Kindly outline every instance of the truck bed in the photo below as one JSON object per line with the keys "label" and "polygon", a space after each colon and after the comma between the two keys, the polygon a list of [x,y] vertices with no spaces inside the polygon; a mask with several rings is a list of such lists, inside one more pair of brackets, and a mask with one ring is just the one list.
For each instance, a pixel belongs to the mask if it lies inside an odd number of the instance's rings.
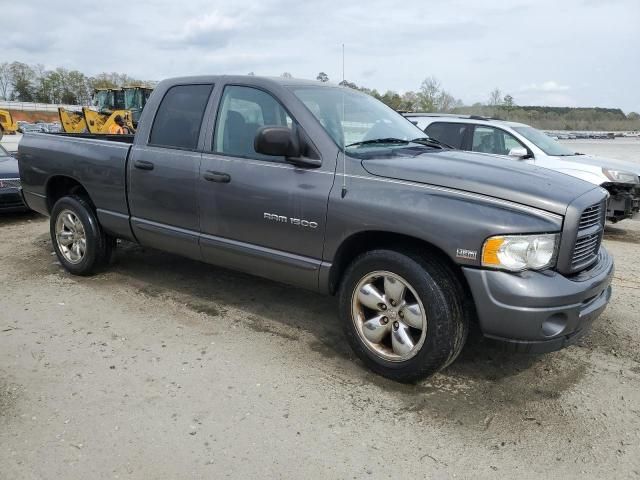
{"label": "truck bed", "polygon": [[126,195],[126,178],[127,160],[133,139],[132,135],[101,136],[86,134],[57,134],[35,133],[24,135],[19,146],[18,155],[23,193],[30,207],[44,214],[48,214],[51,206],[47,200],[47,194],[65,177],[65,181],[75,180],[82,184],[97,207],[98,215],[107,230],[114,221],[121,227],[128,224],[129,211]]}

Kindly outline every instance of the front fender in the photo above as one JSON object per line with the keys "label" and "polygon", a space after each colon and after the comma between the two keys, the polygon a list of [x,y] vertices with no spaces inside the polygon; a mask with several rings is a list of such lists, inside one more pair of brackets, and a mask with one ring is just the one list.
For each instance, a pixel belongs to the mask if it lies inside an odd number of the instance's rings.
{"label": "front fender", "polygon": [[326,240],[323,261],[332,263],[341,244],[354,234],[370,231],[388,232],[405,235],[431,244],[443,251],[457,264],[469,266],[481,266],[481,247],[488,237],[501,234],[522,234],[561,231],[563,218],[558,215],[518,204],[481,195],[422,184],[362,175],[350,175],[348,181],[347,193],[343,198],[337,189],[332,192],[329,202]]}

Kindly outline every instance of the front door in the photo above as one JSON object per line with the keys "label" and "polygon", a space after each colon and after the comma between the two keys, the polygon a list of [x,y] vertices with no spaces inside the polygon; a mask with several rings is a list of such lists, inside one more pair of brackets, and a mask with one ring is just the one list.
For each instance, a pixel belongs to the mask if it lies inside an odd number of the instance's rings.
{"label": "front door", "polygon": [[165,94],[156,114],[147,145],[134,145],[129,160],[129,199],[132,229],[139,242],[143,245],[170,251],[194,258],[200,259],[198,198],[196,192],[201,156],[198,145],[203,114],[213,85],[203,85],[172,86]]}
{"label": "front door", "polygon": [[[315,289],[318,285],[318,274],[322,253],[328,197],[334,178],[335,161],[325,161],[319,169],[299,168],[287,162],[285,158],[261,155],[254,151],[254,139],[259,128],[265,125],[287,126],[302,138],[301,128],[276,98],[269,93],[253,87],[230,85],[225,87],[219,105],[217,118],[209,153],[203,153],[198,188],[201,217],[201,249],[204,260],[258,275]],[[308,155],[319,155],[312,145],[307,145]]]}

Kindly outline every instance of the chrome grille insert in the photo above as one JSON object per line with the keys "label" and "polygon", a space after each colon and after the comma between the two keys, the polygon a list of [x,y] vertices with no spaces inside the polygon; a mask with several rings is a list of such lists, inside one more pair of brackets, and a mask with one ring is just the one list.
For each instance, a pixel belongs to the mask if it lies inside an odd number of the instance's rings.
{"label": "chrome grille insert", "polygon": [[20,179],[18,178],[5,178],[7,179],[0,178],[0,189],[5,189],[13,188],[11,189],[20,188],[21,184]]}

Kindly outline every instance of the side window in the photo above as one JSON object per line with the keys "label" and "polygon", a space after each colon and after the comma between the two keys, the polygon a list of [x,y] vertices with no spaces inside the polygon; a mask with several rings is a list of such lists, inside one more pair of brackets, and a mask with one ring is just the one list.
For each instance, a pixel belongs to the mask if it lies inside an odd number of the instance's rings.
{"label": "side window", "polygon": [[525,147],[517,139],[510,134],[500,129],[484,126],[476,126],[474,130],[472,146],[473,151],[503,155],[508,155],[509,151],[514,148]]}
{"label": "side window", "polygon": [[273,161],[278,158],[259,154],[254,149],[254,140],[259,128],[268,125],[284,126],[293,129],[293,121],[279,102],[269,94],[261,90],[250,87],[236,86],[227,86],[224,91],[219,110],[213,144],[213,151],[229,155]]}
{"label": "side window", "polygon": [[470,126],[462,123],[454,123],[436,122],[431,124],[425,129],[425,133],[430,137],[435,139],[454,148],[458,149],[462,148],[465,135]]}
{"label": "side window", "polygon": [[212,85],[185,85],[171,87],[165,95],[159,107],[152,127],[149,144],[156,146],[196,150],[200,129],[205,109],[212,89]]}

